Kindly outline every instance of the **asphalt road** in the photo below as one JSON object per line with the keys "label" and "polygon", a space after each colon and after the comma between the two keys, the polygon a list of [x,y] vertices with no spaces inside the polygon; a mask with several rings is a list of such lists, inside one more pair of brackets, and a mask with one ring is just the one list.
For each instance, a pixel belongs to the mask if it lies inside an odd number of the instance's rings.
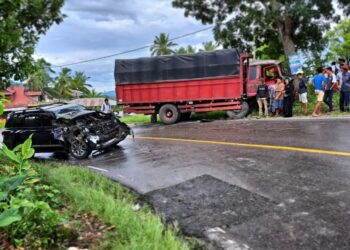
{"label": "asphalt road", "polygon": [[221,247],[225,249],[350,249],[350,119],[270,119],[272,120],[195,122],[183,123],[168,126],[160,125],[150,125],[135,128],[135,141],[128,139],[121,143],[119,147],[101,155],[79,163],[125,184],[140,193],[169,221],[177,221],[185,233],[212,241],[215,248]]}

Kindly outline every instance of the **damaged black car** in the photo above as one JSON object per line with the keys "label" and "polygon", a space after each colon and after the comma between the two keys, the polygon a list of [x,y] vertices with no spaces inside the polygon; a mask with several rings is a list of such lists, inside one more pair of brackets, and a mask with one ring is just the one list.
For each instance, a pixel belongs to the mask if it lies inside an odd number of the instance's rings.
{"label": "damaged black car", "polygon": [[11,149],[22,143],[32,134],[32,143],[36,152],[60,152],[69,153],[74,157],[78,159],[83,159],[88,157],[93,150],[102,150],[115,145],[124,140],[127,136],[132,134],[132,130],[124,123],[121,122],[113,113],[107,114],[94,110],[90,110],[78,105],[60,105],[56,106],[52,106],[29,109],[10,113],[6,122],[3,134],[3,143]]}

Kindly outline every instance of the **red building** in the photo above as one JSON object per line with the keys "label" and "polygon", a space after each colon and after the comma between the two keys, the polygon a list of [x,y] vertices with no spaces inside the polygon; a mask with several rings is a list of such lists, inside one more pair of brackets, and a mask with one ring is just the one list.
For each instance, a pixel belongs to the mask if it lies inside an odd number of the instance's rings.
{"label": "red building", "polygon": [[42,92],[38,91],[26,91],[25,87],[21,86],[12,86],[3,91],[0,91],[0,93],[4,95],[9,101],[8,103],[5,103],[5,108],[13,108],[26,107],[38,104],[39,98],[42,94]]}

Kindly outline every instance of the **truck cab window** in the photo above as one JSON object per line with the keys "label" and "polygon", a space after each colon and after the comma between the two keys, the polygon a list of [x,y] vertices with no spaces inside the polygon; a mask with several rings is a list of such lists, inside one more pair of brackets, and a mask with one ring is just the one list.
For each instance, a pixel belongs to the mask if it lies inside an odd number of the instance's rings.
{"label": "truck cab window", "polygon": [[249,73],[249,80],[255,80],[256,78],[257,70],[257,66],[250,66]]}
{"label": "truck cab window", "polygon": [[276,66],[272,66],[274,67],[269,67],[265,68],[265,81],[274,81],[278,76],[278,70]]}

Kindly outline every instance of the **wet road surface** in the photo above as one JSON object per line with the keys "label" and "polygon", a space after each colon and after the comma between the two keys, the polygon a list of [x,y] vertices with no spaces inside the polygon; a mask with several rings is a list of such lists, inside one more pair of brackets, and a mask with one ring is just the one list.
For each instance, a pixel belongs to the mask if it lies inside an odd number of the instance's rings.
{"label": "wet road surface", "polygon": [[[135,141],[128,139],[121,143],[119,147],[100,156],[76,163],[89,167],[127,185],[145,196],[148,201],[170,221],[177,220],[186,233],[211,240],[215,246],[227,249],[350,249],[350,119],[298,119],[286,120],[216,121],[208,123],[192,122],[167,126],[161,125],[152,125],[135,128]],[[195,224],[199,226],[190,227]]]}

